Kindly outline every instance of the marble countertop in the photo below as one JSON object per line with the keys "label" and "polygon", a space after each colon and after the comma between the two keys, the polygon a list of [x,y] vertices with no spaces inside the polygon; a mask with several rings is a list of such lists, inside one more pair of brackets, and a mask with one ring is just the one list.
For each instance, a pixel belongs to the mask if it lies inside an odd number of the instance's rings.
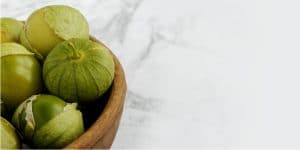
{"label": "marble countertop", "polygon": [[100,39],[109,46],[118,57],[125,68],[128,89],[126,104],[120,128],[112,147],[116,149],[126,148],[185,149],[189,148],[206,149],[300,149],[300,69],[300,18],[300,2],[296,0],[170,0],[87,0],[81,1],[61,0],[41,1],[31,0],[21,1],[15,0],[1,1],[1,16],[15,17],[24,20],[35,9],[50,4],[67,4],[79,9],[86,17],[90,24],[91,34]]}

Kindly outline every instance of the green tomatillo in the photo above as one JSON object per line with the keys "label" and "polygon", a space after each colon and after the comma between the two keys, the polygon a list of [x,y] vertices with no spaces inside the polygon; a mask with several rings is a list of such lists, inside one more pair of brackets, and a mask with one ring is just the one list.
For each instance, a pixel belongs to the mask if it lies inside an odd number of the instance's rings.
{"label": "green tomatillo", "polygon": [[70,102],[89,103],[94,101],[107,91],[111,84],[113,80],[114,76],[114,63],[113,58],[111,54],[107,48],[103,45],[86,39],[71,39],[57,45],[49,54],[46,59],[43,66],[43,76],[47,89],[53,94],[63,98],[65,100]]}
{"label": "green tomatillo", "polygon": [[20,33],[23,27],[23,23],[12,18],[0,18],[0,25],[1,23],[0,30],[0,43],[9,42],[19,42],[19,39]]}
{"label": "green tomatillo", "polygon": [[77,105],[76,103],[67,103],[61,99],[55,96],[49,95],[33,95],[21,104],[16,110],[14,114],[12,119],[12,123],[17,127],[26,140],[30,142],[35,148],[61,148],[65,146],[81,135],[84,131],[83,119],[80,111],[76,109]]}
{"label": "green tomatillo", "polygon": [[59,43],[66,40],[73,38],[78,38],[89,39],[89,29],[88,24],[86,20],[82,14],[77,10],[71,7],[62,5],[50,5],[52,6],[47,6],[37,10],[30,15],[25,24],[24,32],[21,36],[21,43],[33,52],[38,53],[38,55],[43,55],[41,56],[46,57],[49,52]]}
{"label": "green tomatillo", "polygon": [[0,134],[1,138],[0,149],[19,149],[20,147],[20,141],[17,133],[15,129],[7,120],[2,117],[0,117]]}
{"label": "green tomatillo", "polygon": [[3,103],[3,107],[5,107],[8,111],[12,111],[14,109],[22,102],[32,95],[39,93],[42,89],[42,70],[41,66],[38,61],[34,56],[34,54],[29,51],[21,45],[14,43],[2,43],[0,46],[1,73],[1,99]]}

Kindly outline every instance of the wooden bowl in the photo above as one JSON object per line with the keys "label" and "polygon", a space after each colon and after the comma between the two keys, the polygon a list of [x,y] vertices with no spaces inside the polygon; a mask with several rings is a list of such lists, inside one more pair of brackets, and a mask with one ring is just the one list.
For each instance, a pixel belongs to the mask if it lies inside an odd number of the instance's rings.
{"label": "wooden bowl", "polygon": [[[113,141],[118,129],[121,117],[123,111],[124,101],[126,93],[126,84],[124,72],[121,65],[116,56],[112,53],[114,59],[115,65],[115,75],[110,92],[108,94],[108,98],[104,108],[100,115],[95,121],[81,136],[65,147],[65,149],[88,149],[92,148],[107,149],[112,145]],[[105,45],[93,37],[90,37],[91,40]],[[101,109],[103,108],[98,108]]]}

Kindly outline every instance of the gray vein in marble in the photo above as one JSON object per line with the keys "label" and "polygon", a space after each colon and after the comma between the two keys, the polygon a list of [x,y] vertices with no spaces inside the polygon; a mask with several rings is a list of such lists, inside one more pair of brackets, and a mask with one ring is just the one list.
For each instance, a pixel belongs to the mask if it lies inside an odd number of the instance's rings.
{"label": "gray vein in marble", "polygon": [[[127,1],[122,1],[123,3],[123,5],[120,11],[109,21],[107,23],[103,28],[102,26],[102,33],[110,32],[109,33],[110,37],[117,37],[120,43],[122,44],[126,35],[127,30],[130,23],[136,11],[143,1],[144,0],[137,0],[131,3]],[[111,33],[112,32],[114,33]]]}
{"label": "gray vein in marble", "polygon": [[[176,42],[176,38],[172,39],[167,38],[164,34],[153,25],[154,23],[152,20],[150,23],[151,29],[151,33],[149,41],[145,48],[145,49],[140,55],[137,59],[138,64],[137,62],[136,70],[138,70],[143,64],[147,59],[148,57],[151,53],[154,48],[153,48],[156,44],[160,42],[164,42],[172,44],[175,44]],[[178,34],[177,32],[176,34]],[[174,37],[176,37],[175,35]]]}
{"label": "gray vein in marble", "polygon": [[132,91],[133,90],[128,90],[127,93],[127,100],[129,100],[127,104],[128,106],[128,108],[144,111],[149,112],[156,112],[160,110],[160,107],[163,101],[161,99],[150,97],[145,97],[137,93]]}
{"label": "gray vein in marble", "polygon": [[139,127],[139,126],[149,124],[153,118],[153,115],[157,114],[161,111],[161,107],[163,104],[163,100],[157,98],[149,97],[145,97],[137,93],[130,90],[128,90],[127,93],[125,106],[124,117],[128,119],[122,121],[124,125]]}

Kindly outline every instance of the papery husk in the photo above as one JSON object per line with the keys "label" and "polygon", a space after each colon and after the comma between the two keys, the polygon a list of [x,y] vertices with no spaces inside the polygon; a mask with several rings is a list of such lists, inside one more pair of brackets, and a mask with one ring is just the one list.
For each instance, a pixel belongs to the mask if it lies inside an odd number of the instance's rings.
{"label": "papery husk", "polygon": [[36,131],[33,137],[33,145],[38,148],[61,148],[66,145],[79,136],[84,132],[84,127],[82,117],[82,115],[80,111],[76,110],[76,105],[74,108],[74,106],[68,109],[67,109],[52,119],[46,124],[42,127]]}
{"label": "papery husk", "polygon": [[34,55],[33,53],[29,51],[23,46],[19,44],[10,42],[11,43],[4,43],[0,44],[0,58],[7,56],[14,55]]}

